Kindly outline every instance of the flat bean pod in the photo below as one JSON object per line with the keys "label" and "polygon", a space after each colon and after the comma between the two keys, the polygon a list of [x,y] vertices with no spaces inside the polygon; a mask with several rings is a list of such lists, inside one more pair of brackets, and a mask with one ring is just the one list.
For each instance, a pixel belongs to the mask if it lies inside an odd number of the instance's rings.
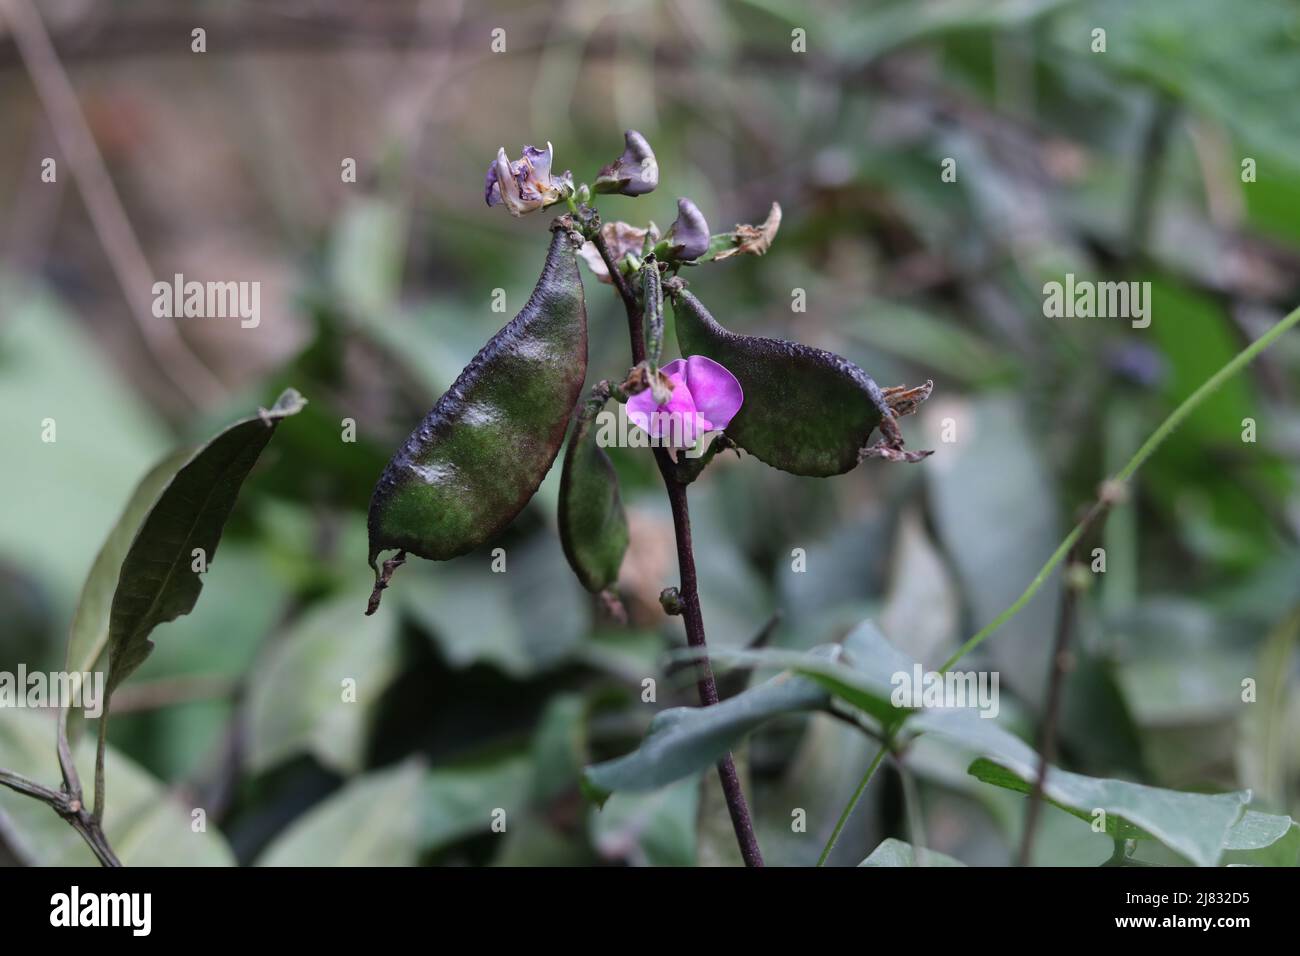
{"label": "flat bean pod", "polygon": [[[851,471],[865,456],[914,461],[925,453],[904,452],[894,413],[880,387],[859,366],[835,353],[782,340],[736,334],[722,327],[694,295],[676,283],[665,283],[672,300],[678,343],[682,356],[703,355],[724,365],[740,382],[747,400],[724,431],[734,443],[767,464],[797,475],[824,477]],[[868,447],[868,439],[877,428],[883,437],[880,445]]]}
{"label": "flat bean pod", "polygon": [[629,544],[629,530],[615,469],[607,454],[597,443],[598,430],[593,426],[609,395],[608,383],[602,383],[593,390],[593,396],[578,408],[566,449],[561,479],[558,515],[560,538],[566,558],[583,586],[592,593],[600,593],[616,584],[623,558]]}
{"label": "flat bean pod", "polygon": [[483,347],[388,463],[374,491],[369,510],[369,561],[373,568],[381,551],[395,549],[438,561],[465,554],[495,537],[523,510],[554,462],[586,376],[587,334],[584,294],[576,259],[577,241],[562,218],[552,226],[553,236],[541,277],[522,311]]}

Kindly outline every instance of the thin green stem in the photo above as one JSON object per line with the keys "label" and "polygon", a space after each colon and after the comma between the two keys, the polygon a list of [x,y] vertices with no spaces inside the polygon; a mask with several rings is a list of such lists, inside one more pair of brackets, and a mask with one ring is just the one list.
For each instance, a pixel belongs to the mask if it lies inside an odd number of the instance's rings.
{"label": "thin green stem", "polygon": [[[1296,308],[1267,332],[1240,352],[1184,400],[1147,439],[1112,481],[1117,484],[1126,484],[1168,437],[1215,391],[1273,344],[1285,332],[1300,322],[1300,308]],[[941,666],[946,671],[1018,613],[1032,598],[1095,517],[1095,513],[1091,513],[1076,525],[1053,553],[1026,589],[1016,601],[970,639]]]}
{"label": "thin green stem", "polygon": [[896,759],[895,763],[899,773],[903,792],[905,812],[908,824],[909,837],[912,844],[914,866],[925,867],[929,865],[928,852],[925,848],[927,844],[919,791],[915,778],[902,759]]}
{"label": "thin green stem", "polygon": [[[1130,480],[1168,437],[1216,390],[1272,345],[1287,331],[1300,322],[1300,307],[1297,307],[1259,338],[1242,350],[1184,400],[1159,426],[1108,484],[1112,487],[1111,495]],[[1021,595],[1007,608],[960,647],[939,669],[947,671],[1020,611],[1033,597],[1098,515],[1105,511],[1098,502],[1070,532],[1048,559]],[[866,771],[862,781],[841,816],[817,864],[823,865],[834,846],[846,821],[852,812],[885,753],[883,747]],[[1118,505],[1120,500],[1111,500],[1107,504]]]}
{"label": "thin green stem", "polygon": [[851,814],[889,749],[889,742],[885,741],[873,759],[853,795],[841,814],[817,862],[818,867],[824,866]]}

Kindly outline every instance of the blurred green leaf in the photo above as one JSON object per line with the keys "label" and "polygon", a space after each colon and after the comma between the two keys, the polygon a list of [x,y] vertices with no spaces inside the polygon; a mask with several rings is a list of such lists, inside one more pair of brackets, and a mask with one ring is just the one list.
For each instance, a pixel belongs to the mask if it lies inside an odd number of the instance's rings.
{"label": "blurred green leaf", "polygon": [[[1042,463],[1041,444],[1029,430],[1017,400],[1008,395],[993,395],[929,410],[936,416],[952,417],[957,441],[946,445],[925,466],[935,531],[954,565],[975,628],[982,627],[1013,603],[1060,541],[1055,495]],[[987,653],[1004,681],[1032,703],[1043,694],[1060,579],[1054,576],[987,646]]]}
{"label": "blurred green leaf", "polygon": [[355,778],[340,790],[309,810],[280,833],[257,860],[258,866],[391,866],[414,865],[418,860],[422,845],[420,800],[427,773],[420,759],[412,758],[401,764]]}
{"label": "blurred green leaf", "polygon": [[430,771],[416,798],[420,821],[418,837],[421,846],[427,849],[437,849],[469,835],[489,831],[494,823],[494,815],[499,810],[507,832],[527,819],[533,781],[533,766],[527,756],[518,754],[477,760]]}
{"label": "blurred green leaf", "polygon": [[748,733],[775,716],[820,708],[826,705],[828,694],[813,681],[789,674],[782,674],[716,705],[708,707],[681,707],[665,710],[655,716],[640,747],[628,755],[588,767],[583,778],[584,790],[594,802],[601,804],[615,791],[639,791],[654,790],[711,766]]}
{"label": "blurred green leaf", "polygon": [[949,856],[929,849],[923,850],[919,862],[914,847],[909,843],[892,838],[884,841],[858,865],[864,867],[913,867],[918,865],[948,867],[963,867],[967,865]]}
{"label": "blurred green leaf", "polygon": [[[230,866],[235,861],[222,835],[206,819],[201,830],[191,808],[178,802],[168,787],[121,753],[109,747],[105,761],[112,778],[113,799],[105,809],[104,832],[125,866]],[[19,854],[34,866],[99,866],[98,862],[79,835],[43,803],[5,789],[0,789],[0,829]],[[0,766],[35,780],[48,780],[57,775],[55,748],[55,722],[48,713],[11,708],[0,722]],[[81,779],[91,779],[95,757],[94,741],[86,738],[74,752]]]}
{"label": "blurred green leaf", "polygon": [[550,533],[533,537],[506,550],[504,573],[492,571],[492,556],[481,551],[452,562],[421,562],[403,571],[420,582],[396,591],[403,609],[429,633],[451,667],[464,668],[480,662],[493,665],[512,677],[525,678],[556,665],[576,649],[589,622],[583,591],[564,569],[560,545]]}
{"label": "blurred green leaf", "polygon": [[[0,277],[0,445],[5,448],[4,489],[9,502],[22,502],[22,507],[9,507],[0,529],[0,553],[30,570],[58,604],[60,631],[71,617],[74,599],[84,583],[95,544],[106,539],[147,462],[157,461],[171,444],[160,422],[106,366],[100,347],[86,336],[57,300],[39,287],[23,288],[7,277]],[[55,441],[42,441],[45,419],[54,421]]]}
{"label": "blurred green leaf", "polygon": [[[1256,682],[1254,702],[1245,705],[1240,720],[1240,738],[1236,752],[1239,777],[1276,806],[1288,806],[1290,759],[1285,742],[1300,735],[1297,719],[1300,713],[1291,694],[1290,678],[1293,672],[1297,643],[1300,639],[1300,611],[1296,611],[1274,628],[1263,646],[1252,671]],[[1239,703],[1242,689],[1239,682],[1234,688]]]}
{"label": "blurred green leaf", "polygon": [[[1167,790],[1113,779],[1093,778],[1054,768],[1048,774],[1044,791],[1046,799],[1091,824],[1097,810],[1105,811],[1106,832],[1121,839],[1156,839],[1198,865],[1214,866],[1221,856],[1229,829],[1237,821],[1250,797],[1249,790],[1210,795]],[[931,712],[916,716],[909,725],[913,730],[938,734],[982,755],[971,765],[970,774],[985,782],[1028,794],[1037,776],[1038,757],[1032,748],[991,721],[967,712]]]}
{"label": "blurred green leaf", "polygon": [[1289,817],[1269,814],[1247,810],[1229,831],[1225,843],[1225,862],[1229,864],[1241,864],[1294,867],[1300,862],[1300,826]]}
{"label": "blurred green leaf", "polygon": [[696,814],[699,801],[698,779],[693,776],[671,785],[645,793],[618,793],[611,796],[601,809],[591,815],[591,841],[604,859],[625,861],[638,866],[693,866],[696,862]]}
{"label": "blurred green leaf", "polygon": [[[344,775],[359,772],[364,759],[367,735],[374,710],[399,669],[398,622],[394,615],[359,616],[369,592],[369,588],[347,592],[312,609],[276,641],[252,675],[248,704],[248,759],[251,770],[260,773],[293,755],[307,750],[328,768]],[[344,683],[350,681],[350,693],[345,697]]]}

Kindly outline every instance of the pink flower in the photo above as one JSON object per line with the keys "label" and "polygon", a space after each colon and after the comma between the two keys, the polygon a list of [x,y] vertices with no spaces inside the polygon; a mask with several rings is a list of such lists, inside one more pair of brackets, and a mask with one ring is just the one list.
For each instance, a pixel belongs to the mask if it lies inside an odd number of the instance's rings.
{"label": "pink flower", "polygon": [[656,439],[661,446],[672,448],[693,448],[706,433],[725,429],[742,405],[744,396],[739,381],[723,366],[701,354],[669,363],[660,369],[674,387],[666,404],[657,404],[650,388],[633,396],[627,402],[627,419]]}

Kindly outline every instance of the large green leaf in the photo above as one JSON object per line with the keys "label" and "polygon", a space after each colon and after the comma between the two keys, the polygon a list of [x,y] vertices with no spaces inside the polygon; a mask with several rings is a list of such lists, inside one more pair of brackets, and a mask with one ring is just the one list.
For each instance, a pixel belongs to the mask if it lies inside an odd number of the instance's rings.
{"label": "large green leaf", "polygon": [[[1105,811],[1105,832],[1122,839],[1156,839],[1197,865],[1213,866],[1219,861],[1230,829],[1237,822],[1250,798],[1249,790],[1217,794],[1187,793],[1112,779],[1094,778],[1051,767],[1046,780],[1044,794],[1049,801],[1091,824],[1098,810]],[[970,767],[970,773],[982,781],[1020,792],[1030,792],[1037,777],[1038,756],[1032,748],[990,720],[962,711],[933,711],[914,716],[908,726],[915,731],[937,734],[981,755]]]}
{"label": "large green leaf", "polygon": [[511,754],[429,771],[421,759],[411,758],[401,764],[356,777],[290,825],[259,857],[258,866],[386,866],[415,865],[425,855],[473,834],[490,831],[496,811],[503,811],[506,831],[523,824],[528,815],[532,768],[527,756]]}
{"label": "large green leaf", "polygon": [[1240,732],[1236,755],[1239,777],[1267,800],[1282,806],[1287,796],[1288,771],[1291,765],[1286,746],[1300,722],[1295,719],[1297,703],[1287,684],[1300,639],[1300,612],[1294,612],[1272,631],[1260,650],[1255,672],[1257,676],[1257,695],[1254,702],[1244,705],[1239,724]]}
{"label": "large green leaf", "polygon": [[[258,773],[303,750],[311,753],[325,766],[345,775],[361,770],[371,715],[400,667],[398,620],[394,615],[358,617],[356,609],[369,591],[368,585],[363,593],[346,592],[313,609],[277,640],[252,676],[248,717],[250,767]],[[345,698],[344,681],[351,680],[356,694]]]}
{"label": "large green leaf", "polygon": [[293,389],[285,391],[271,409],[232,425],[197,451],[164,488],[143,521],[123,561],[109,619],[109,665],[108,688],[109,694],[144,661],[154,646],[148,638],[156,626],[191,612],[202,588],[202,578],[192,570],[196,550],[201,550],[206,565],[211,565],[227,518],[232,510],[243,482],[272,436],[279,421],[298,412],[306,403]]}
{"label": "large green leaf", "polygon": [[1300,826],[1288,816],[1282,816],[1247,810],[1228,832],[1224,846],[1226,863],[1295,867],[1300,861]]}
{"label": "large green leaf", "polygon": [[418,838],[422,847],[427,850],[438,849],[470,835],[489,831],[494,822],[494,813],[501,810],[507,833],[526,819],[534,781],[532,764],[526,755],[512,754],[434,770],[426,777],[419,795],[420,828]]}
{"label": "large green leaf", "polygon": [[[58,631],[65,627],[90,563],[89,543],[99,543],[108,532],[141,473],[141,464],[156,460],[169,448],[166,428],[130,389],[130,383],[111,371],[103,349],[94,342],[54,296],[37,286],[24,286],[0,274],[0,447],[4,448],[3,476],[7,506],[4,520],[0,522],[0,558],[17,563],[43,585],[56,611]],[[53,437],[43,433],[46,418],[56,429]]]}
{"label": "large green leaf", "polygon": [[192,453],[192,449],[181,449],[170,454],[147,472],[140,480],[95,560],[83,586],[72,625],[66,656],[66,669],[73,673],[96,670],[108,641],[111,606],[123,562],[140,528],[164,488]]}
{"label": "large green leaf", "polygon": [[785,672],[715,706],[673,708],[660,712],[652,721],[645,737],[638,749],[622,757],[586,768],[583,783],[587,795],[601,804],[615,791],[641,791],[654,790],[709,767],[730,750],[736,742],[766,721],[778,715],[824,708],[830,698],[825,690],[812,680]]}
{"label": "large green leaf", "polygon": [[427,772],[419,759],[413,758],[402,764],[356,778],[301,817],[279,834],[258,860],[260,866],[388,866],[415,865],[421,851],[420,828],[420,796]]}
{"label": "large green leaf", "polygon": [[[699,800],[698,779],[693,777],[647,793],[619,793],[612,795],[600,811],[592,813],[590,821],[591,839],[599,854],[606,860],[625,861],[636,866],[693,866],[696,862],[696,817]],[[734,845],[735,839],[728,822],[728,835]]]}
{"label": "large green leaf", "polygon": [[[1145,0],[1140,4],[1123,0],[1097,0],[1086,5],[1077,4],[1053,26],[1052,59],[1085,61],[1094,69],[1114,71],[1117,75],[1147,84],[1232,129],[1250,148],[1267,151],[1285,161],[1300,149],[1300,123],[1294,115],[1292,94],[1295,86],[1294,5],[1283,0],[1252,0],[1248,16],[1236,16],[1234,8],[1212,0]],[[1107,28],[1107,48],[1104,56],[1091,53],[1091,30],[1099,25]]]}
{"label": "large green leaf", "polygon": [[[105,809],[104,830],[120,860],[127,866],[229,866],[235,861],[222,835],[206,821],[197,831],[194,808],[180,804],[168,787],[122,753],[109,749],[107,758],[113,769],[114,801]],[[45,804],[0,787],[0,831],[23,860],[40,866],[99,866],[83,839]],[[0,721],[0,766],[35,780],[48,780],[57,767],[54,758],[55,722],[40,711],[10,709]],[[74,752],[83,779],[89,779],[95,760],[94,742],[86,738]]]}
{"label": "large green leaf", "polygon": [[454,668],[466,668],[478,663],[488,663],[512,677],[523,679],[552,667],[580,647],[589,616],[581,588],[569,578],[557,578],[554,572],[558,545],[550,534],[538,534],[507,549],[504,572],[494,571],[495,562],[489,554],[475,554],[454,562],[434,564],[419,562],[402,570],[415,584],[396,591],[403,610],[427,631],[443,658]]}
{"label": "large green leaf", "polygon": [[[66,654],[65,668],[70,674],[102,670],[102,658],[108,641],[111,606],[123,561],[141,525],[156,502],[162,490],[191,453],[188,448],[172,453],[152,468],[139,482],[95,559],[84,583],[73,619]],[[61,710],[60,719],[66,727],[73,714],[71,707]]]}
{"label": "large green leaf", "polygon": [[963,867],[967,864],[944,854],[928,849],[923,850],[919,856],[912,844],[892,838],[885,840],[867,857],[858,865],[862,867],[911,867],[918,866]]}
{"label": "large green leaf", "polygon": [[[982,627],[1011,605],[1060,541],[1053,490],[1043,466],[1037,440],[1028,427],[1017,399],[1005,394],[950,406],[942,411],[955,422],[955,440],[927,464],[925,472],[936,531],[956,570],[974,626]],[[1048,661],[1059,583],[1054,576],[1016,616],[1005,624],[986,650],[1006,683],[1032,703],[1042,694]]]}
{"label": "large green leaf", "polygon": [[910,708],[895,706],[891,700],[895,675],[906,674],[911,678],[916,661],[890,643],[872,622],[866,620],[846,636],[841,645],[824,646],[809,652],[793,652],[776,649],[742,650],[721,650],[711,653],[715,660],[757,667],[782,668],[812,680],[836,697],[876,718],[882,725],[891,726],[905,718]]}

